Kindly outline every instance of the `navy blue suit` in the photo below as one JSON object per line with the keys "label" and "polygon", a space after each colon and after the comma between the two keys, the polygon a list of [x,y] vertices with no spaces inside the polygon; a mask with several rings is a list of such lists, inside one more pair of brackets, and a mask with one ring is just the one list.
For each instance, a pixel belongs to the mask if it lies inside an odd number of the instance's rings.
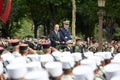
{"label": "navy blue suit", "polygon": [[66,41],[71,40],[70,31],[68,30],[63,27],[63,29],[62,27],[60,31],[61,35],[61,40],[65,42],[68,42]]}

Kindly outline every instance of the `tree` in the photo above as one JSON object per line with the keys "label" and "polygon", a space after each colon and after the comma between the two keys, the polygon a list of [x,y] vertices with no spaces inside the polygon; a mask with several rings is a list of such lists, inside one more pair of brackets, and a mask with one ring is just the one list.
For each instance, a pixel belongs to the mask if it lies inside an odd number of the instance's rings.
{"label": "tree", "polygon": [[95,26],[98,22],[98,18],[97,13],[98,9],[97,2],[96,0],[86,0],[88,1],[84,0],[78,0],[76,1],[77,9],[76,16],[77,14],[76,19],[76,30],[77,34],[82,33],[80,34],[85,35],[85,37],[95,36],[94,35],[94,30]]}
{"label": "tree", "polygon": [[27,9],[25,5],[24,4],[24,0],[12,0],[12,4],[11,11],[9,19],[6,24],[5,24],[1,22],[1,24],[3,32],[3,37],[9,37],[7,36],[13,37],[13,36],[16,32],[17,31],[21,28],[21,22],[24,16],[25,19],[26,15]]}
{"label": "tree", "polygon": [[75,31],[76,27],[76,23],[75,25],[76,21],[76,1],[74,0],[72,0],[72,32],[73,36],[72,39],[73,37],[73,42],[76,42],[76,29]]}

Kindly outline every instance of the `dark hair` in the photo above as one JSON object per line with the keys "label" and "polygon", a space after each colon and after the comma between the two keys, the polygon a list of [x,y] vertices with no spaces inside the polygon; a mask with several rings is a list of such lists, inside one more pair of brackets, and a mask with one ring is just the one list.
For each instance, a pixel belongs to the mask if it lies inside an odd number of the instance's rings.
{"label": "dark hair", "polygon": [[117,53],[120,53],[120,47],[117,48]]}
{"label": "dark hair", "polygon": [[63,69],[64,74],[68,74],[71,73],[72,69],[71,68],[69,69]]}
{"label": "dark hair", "polygon": [[0,55],[1,55],[4,50],[0,50]]}

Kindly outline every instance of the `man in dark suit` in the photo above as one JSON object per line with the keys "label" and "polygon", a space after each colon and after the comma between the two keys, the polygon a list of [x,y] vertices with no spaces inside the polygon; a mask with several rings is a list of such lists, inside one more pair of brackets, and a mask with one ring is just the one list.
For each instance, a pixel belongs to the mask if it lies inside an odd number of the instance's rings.
{"label": "man in dark suit", "polygon": [[71,40],[71,37],[69,29],[68,30],[69,25],[69,21],[67,20],[63,22],[63,28],[61,28],[60,33],[62,34],[61,37],[62,41],[67,42],[69,40]]}
{"label": "man in dark suit", "polygon": [[51,41],[51,43],[52,47],[56,47],[57,44],[60,44],[61,40],[61,35],[59,31],[59,25],[57,24],[55,24],[53,32],[52,30],[49,36]]}

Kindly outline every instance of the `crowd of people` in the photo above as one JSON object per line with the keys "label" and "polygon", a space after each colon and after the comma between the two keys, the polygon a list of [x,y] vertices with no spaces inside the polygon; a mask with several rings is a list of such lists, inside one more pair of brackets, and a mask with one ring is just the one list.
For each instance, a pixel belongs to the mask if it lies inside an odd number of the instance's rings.
{"label": "crowd of people", "polygon": [[95,38],[87,38],[87,40],[86,41],[81,39],[82,38],[76,38],[76,42],[72,42],[70,32],[68,28],[69,24],[69,21],[64,21],[63,24],[64,28],[59,29],[59,25],[57,23],[54,27],[54,30],[50,33],[48,37],[44,36],[42,36],[38,39],[36,39],[31,36],[27,36],[26,38],[22,39],[5,39],[1,38],[0,41],[0,80],[119,80],[120,78],[120,41],[111,41],[110,43],[106,42],[103,43],[103,48],[102,52],[98,52],[98,46],[99,46]]}

